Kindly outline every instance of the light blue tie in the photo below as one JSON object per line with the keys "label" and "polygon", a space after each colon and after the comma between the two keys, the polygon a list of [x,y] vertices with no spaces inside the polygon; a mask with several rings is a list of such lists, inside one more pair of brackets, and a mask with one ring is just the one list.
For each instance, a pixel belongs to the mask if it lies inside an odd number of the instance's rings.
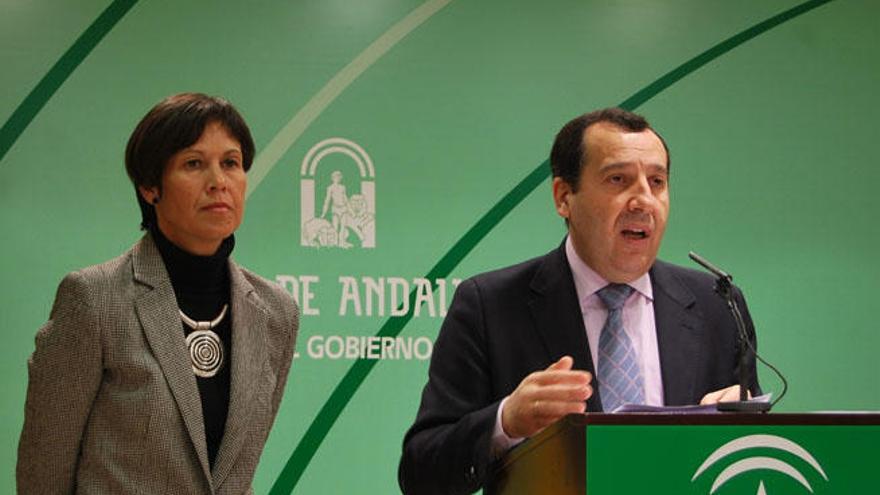
{"label": "light blue tie", "polygon": [[608,310],[608,316],[600,335],[598,353],[598,376],[600,396],[604,412],[610,412],[624,404],[642,404],[644,400],[643,378],[635,350],[629,337],[623,329],[622,309],[626,300],[633,291],[632,287],[624,284],[609,284],[596,293]]}

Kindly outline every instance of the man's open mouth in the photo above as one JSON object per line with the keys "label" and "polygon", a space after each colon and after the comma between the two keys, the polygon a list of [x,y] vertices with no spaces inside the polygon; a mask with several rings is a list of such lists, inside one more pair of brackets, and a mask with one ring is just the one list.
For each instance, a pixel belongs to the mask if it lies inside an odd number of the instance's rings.
{"label": "man's open mouth", "polygon": [[647,231],[643,229],[624,229],[622,232],[623,236],[629,239],[646,239],[649,235]]}

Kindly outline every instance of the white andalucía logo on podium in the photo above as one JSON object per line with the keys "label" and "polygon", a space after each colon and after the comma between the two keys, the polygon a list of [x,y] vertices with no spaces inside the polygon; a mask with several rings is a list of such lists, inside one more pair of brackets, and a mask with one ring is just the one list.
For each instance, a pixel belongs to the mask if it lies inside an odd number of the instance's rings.
{"label": "white andaluc\u00eda logo on podium", "polygon": [[[802,459],[811,466],[827,481],[828,477],[814,457],[801,446],[780,436],[759,434],[742,437],[729,442],[714,451],[702,464],[693,475],[692,482],[713,464],[727,456],[749,448],[768,448],[782,450]],[[764,456],[755,456],[742,459],[728,466],[715,479],[709,493],[714,494],[721,485],[738,475],[755,470],[773,470],[787,475],[797,481],[811,493],[813,492],[812,486],[799,471],[789,464],[778,459]],[[757,495],[768,495],[762,479],[757,489]]]}
{"label": "white andaluc\u00eda logo on podium", "polygon": [[[363,248],[374,248],[376,244],[375,227],[375,172],[371,158],[361,146],[347,139],[335,137],[318,142],[306,154],[301,165],[301,245],[309,247],[333,247],[346,249],[357,245]],[[342,154],[348,156],[357,166],[360,177],[347,177],[339,170],[318,170],[318,166],[323,159],[332,154]],[[330,183],[322,193],[319,204],[316,200],[315,177],[325,177],[330,177]],[[359,191],[353,192],[348,186],[359,181]]]}

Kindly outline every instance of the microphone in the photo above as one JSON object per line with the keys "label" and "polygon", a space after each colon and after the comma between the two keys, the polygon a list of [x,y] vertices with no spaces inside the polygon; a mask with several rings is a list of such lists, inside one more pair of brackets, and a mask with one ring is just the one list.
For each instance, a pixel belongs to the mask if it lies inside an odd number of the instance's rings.
{"label": "microphone", "polygon": [[[749,377],[748,365],[750,353],[763,362],[767,363],[758,356],[754,348],[750,343],[743,318],[734,295],[732,281],[733,277],[691,250],[688,255],[691,259],[716,276],[715,291],[725,300],[737,326],[740,349],[739,379],[740,393],[739,401],[725,402],[720,402],[716,405],[719,411],[732,412],[768,412],[773,405],[765,402],[753,402],[748,400]],[[783,390],[776,402],[785,394]],[[775,371],[775,367],[769,366]]]}
{"label": "microphone", "polygon": [[711,263],[696,253],[692,251],[687,254],[692,260],[699,264],[707,270],[715,275],[719,278],[727,279],[730,283],[733,277]]}

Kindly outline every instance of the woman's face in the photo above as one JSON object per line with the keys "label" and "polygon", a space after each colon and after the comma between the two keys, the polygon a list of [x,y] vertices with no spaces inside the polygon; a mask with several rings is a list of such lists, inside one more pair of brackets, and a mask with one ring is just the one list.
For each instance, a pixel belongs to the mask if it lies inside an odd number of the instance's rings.
{"label": "woman's face", "polygon": [[163,172],[161,194],[157,188],[142,188],[141,192],[147,202],[152,202],[156,196],[160,199],[155,205],[159,228],[163,234],[177,246],[193,254],[202,255],[214,254],[223,240],[234,232],[241,223],[245,204],[244,196],[247,182],[240,144],[219,122],[212,122],[207,125],[198,141],[189,147],[179,151],[170,158]]}

